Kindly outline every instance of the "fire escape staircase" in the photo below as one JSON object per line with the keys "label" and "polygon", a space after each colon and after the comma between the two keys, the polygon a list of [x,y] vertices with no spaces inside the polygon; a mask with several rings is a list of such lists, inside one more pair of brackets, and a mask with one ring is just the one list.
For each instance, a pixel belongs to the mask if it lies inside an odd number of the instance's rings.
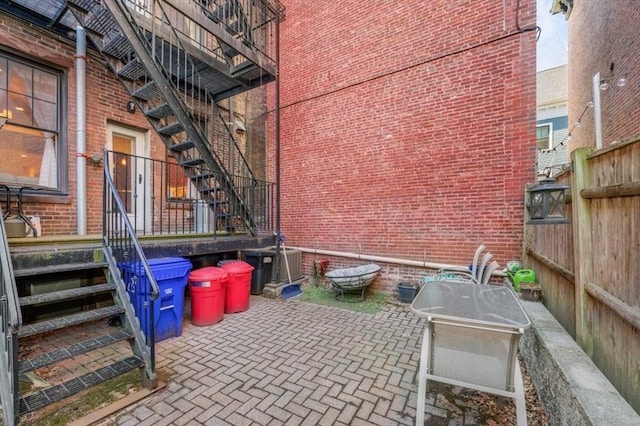
{"label": "fire escape staircase", "polygon": [[93,45],[100,51],[108,66],[128,90],[135,104],[145,115],[174,157],[183,167],[187,176],[214,213],[225,211],[254,236],[257,231],[247,189],[256,181],[252,170],[233,135],[233,116],[217,107],[218,101],[259,86],[275,79],[277,67],[266,55],[266,24],[280,18],[282,10],[261,2],[236,0],[200,2],[189,0],[102,0],[68,0],[69,8],[85,29]]}

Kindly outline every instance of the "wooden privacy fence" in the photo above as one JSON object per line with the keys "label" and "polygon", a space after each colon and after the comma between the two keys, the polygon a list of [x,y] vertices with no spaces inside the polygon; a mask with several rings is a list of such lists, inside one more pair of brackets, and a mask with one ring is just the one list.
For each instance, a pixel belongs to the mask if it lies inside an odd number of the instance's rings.
{"label": "wooden privacy fence", "polygon": [[542,288],[546,307],[572,336],[634,409],[640,413],[640,135],[597,152],[594,148],[579,148],[572,153],[571,169],[558,176],[557,182],[571,187],[567,205],[570,224],[525,225],[524,240],[524,266],[535,270]]}

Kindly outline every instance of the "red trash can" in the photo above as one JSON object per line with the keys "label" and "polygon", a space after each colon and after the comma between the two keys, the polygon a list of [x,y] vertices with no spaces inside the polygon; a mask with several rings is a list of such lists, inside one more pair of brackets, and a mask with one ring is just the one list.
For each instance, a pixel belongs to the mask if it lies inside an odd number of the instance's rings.
{"label": "red trash can", "polygon": [[225,289],[228,278],[227,272],[220,268],[216,267],[206,267],[191,272],[189,276],[189,289],[191,297],[191,323],[197,326],[205,326],[214,324],[222,320],[224,315],[225,299]]}
{"label": "red trash can", "polygon": [[223,264],[221,268],[228,273],[228,277],[225,295],[224,313],[234,313],[246,311],[249,306],[250,290],[252,274],[254,267],[243,261],[236,261]]}

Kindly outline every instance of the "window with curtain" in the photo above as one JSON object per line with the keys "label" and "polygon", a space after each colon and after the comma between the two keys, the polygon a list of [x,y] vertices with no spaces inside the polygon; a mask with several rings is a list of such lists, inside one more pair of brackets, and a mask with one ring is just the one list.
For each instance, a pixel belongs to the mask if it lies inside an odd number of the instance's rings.
{"label": "window with curtain", "polygon": [[189,180],[185,174],[184,170],[172,156],[167,155],[167,175],[166,179],[167,185],[167,198],[171,199],[182,200],[191,198],[192,196]]}
{"label": "window with curtain", "polygon": [[38,185],[53,189],[60,189],[60,123],[61,73],[0,53],[0,126],[0,156],[3,160],[0,164],[0,182],[16,185]]}

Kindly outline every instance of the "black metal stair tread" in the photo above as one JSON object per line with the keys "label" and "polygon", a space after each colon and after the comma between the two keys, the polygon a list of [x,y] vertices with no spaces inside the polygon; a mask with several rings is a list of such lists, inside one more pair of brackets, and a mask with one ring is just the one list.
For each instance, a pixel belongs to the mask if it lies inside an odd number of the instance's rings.
{"label": "black metal stair tread", "polygon": [[116,23],[114,18],[110,11],[104,8],[99,7],[92,8],[92,14],[88,18],[84,24],[84,27],[99,34],[104,34],[108,33],[108,31],[116,26]]}
{"label": "black metal stair tread", "polygon": [[68,4],[83,12],[83,13],[87,13],[95,4],[96,3],[92,0],[68,0]]}
{"label": "black metal stair tread", "polygon": [[146,69],[144,65],[138,59],[133,59],[120,69],[116,72],[122,78],[130,80],[137,80],[141,78],[146,73]]}
{"label": "black metal stair tread", "polygon": [[119,306],[110,306],[107,307],[86,311],[80,313],[38,322],[31,324],[23,325],[18,337],[24,337],[45,332],[59,329],[99,319],[106,318],[123,313],[124,309]]}
{"label": "black metal stair tread", "polygon": [[120,59],[125,57],[132,52],[132,47],[128,39],[121,33],[117,33],[117,34],[113,36],[103,45],[102,52],[107,55]]}
{"label": "black metal stair tread", "polygon": [[14,275],[17,277],[33,276],[38,275],[85,270],[104,268],[109,265],[105,262],[84,262],[82,263],[64,263],[34,268],[26,268],[14,270]]}
{"label": "black metal stair tread", "polygon": [[221,174],[216,172],[208,171],[204,171],[204,170],[199,173],[200,174],[195,174],[191,176],[190,175],[190,179],[195,180],[193,181],[199,180],[216,179],[221,176]]}
{"label": "black metal stair tread", "polygon": [[112,333],[106,334],[82,341],[74,343],[73,345],[40,355],[35,357],[22,360],[19,361],[19,373],[25,373],[40,368],[101,348],[108,346],[114,343],[132,338],[133,334],[122,329],[118,329]]}
{"label": "black metal stair tread", "polygon": [[205,161],[201,158],[195,158],[191,159],[182,160],[179,165],[186,166],[194,166],[199,165],[205,163]]}
{"label": "black metal stair tread", "polygon": [[26,396],[20,399],[20,415],[36,411],[46,406],[71,396],[91,387],[123,374],[136,368],[142,367],[144,363],[139,357],[132,356],[125,359],[120,360],[110,365],[55,386],[41,390],[35,393]]}
{"label": "black metal stair tread", "polygon": [[116,289],[116,285],[113,283],[106,283],[104,284],[100,284],[64,290],[29,296],[21,297],[19,298],[20,306],[26,306],[63,300],[76,298],[89,295],[102,293]]}
{"label": "black metal stair tread", "polygon": [[208,188],[200,188],[199,191],[203,194],[215,193],[224,191],[219,187],[210,187]]}
{"label": "black metal stair tread", "polygon": [[235,77],[239,77],[239,76],[244,74],[249,71],[256,68],[256,66],[253,62],[249,61],[245,61],[237,65],[234,65],[231,69],[231,74]]}
{"label": "black metal stair tread", "polygon": [[193,142],[189,140],[182,142],[171,146],[168,148],[175,152],[182,152],[194,147],[195,146]]}
{"label": "black metal stair tread", "polygon": [[156,97],[160,92],[158,87],[154,81],[147,83],[134,91],[133,96],[139,99],[144,101],[148,101]]}
{"label": "black metal stair tread", "polygon": [[171,136],[180,132],[184,130],[183,124],[179,123],[174,123],[169,125],[158,130],[158,133],[163,134],[161,135]]}
{"label": "black metal stair tread", "polygon": [[154,118],[159,119],[164,118],[172,114],[173,114],[173,109],[166,103],[163,104],[158,106],[147,111],[146,114],[151,117]]}

